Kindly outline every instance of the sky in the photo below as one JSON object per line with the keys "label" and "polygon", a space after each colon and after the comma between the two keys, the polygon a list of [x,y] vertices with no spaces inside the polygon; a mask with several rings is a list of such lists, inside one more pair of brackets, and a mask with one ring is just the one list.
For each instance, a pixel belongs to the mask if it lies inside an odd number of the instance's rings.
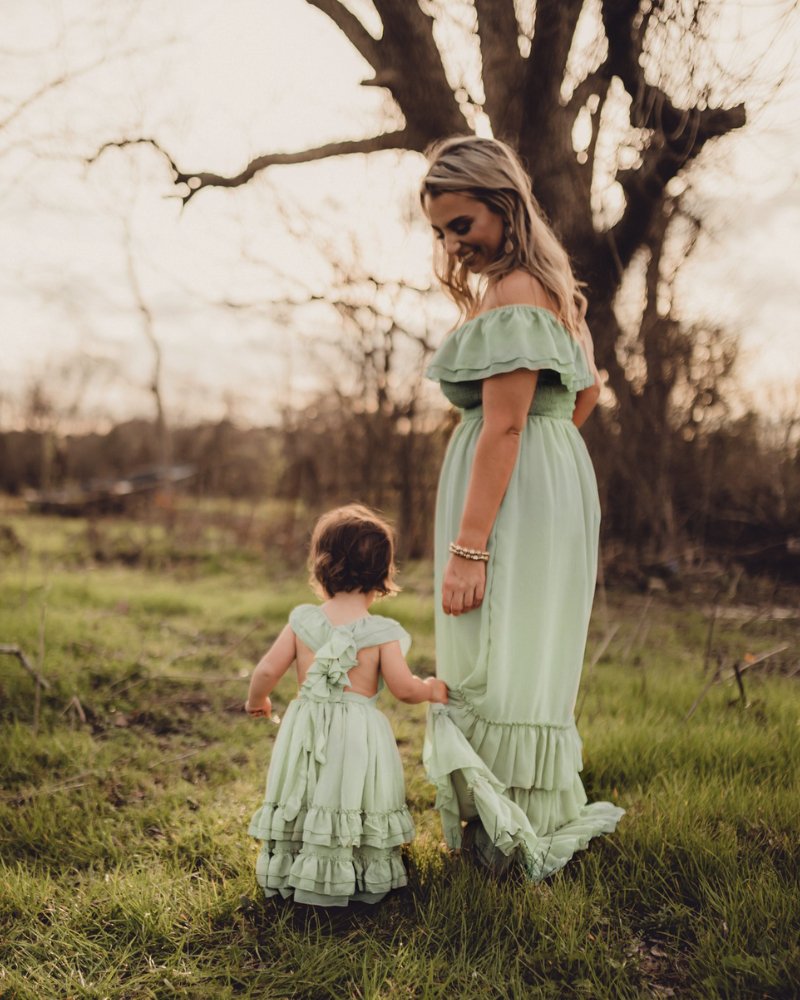
{"label": "sky", "polygon": [[[0,426],[16,420],[26,389],[37,379],[57,401],[67,423],[84,424],[153,413],[148,386],[153,361],[129,271],[129,259],[163,351],[165,399],[173,422],[230,417],[246,422],[267,423],[287,404],[298,403],[329,375],[336,321],[323,307],[275,308],[270,302],[303,300],[324,290],[329,273],[324,246],[361,260],[372,273],[424,286],[431,282],[430,237],[414,206],[423,164],[419,155],[389,152],[266,171],[243,188],[203,191],[182,210],[163,159],[151,148],[109,149],[90,165],[87,161],[105,141],[128,135],[155,136],[182,167],[233,173],[258,152],[296,149],[340,138],[368,135],[396,124],[395,113],[381,91],[358,86],[371,71],[328,19],[301,0],[188,1],[122,0],[112,5],[90,0],[0,0],[5,42],[0,47],[0,124],[46,81],[71,72],[74,78],[40,97],[0,127],[0,337]],[[769,100],[749,128],[714,152],[697,183],[696,200],[708,222],[697,254],[680,278],[680,307],[687,318],[712,314],[742,336],[742,396],[766,399],[775,383],[800,384],[800,256],[793,250],[800,221],[800,145],[796,141],[800,87],[795,65],[777,99]],[[768,31],[778,4],[743,4],[749,30]],[[434,301],[432,314],[415,320],[446,332],[454,316],[444,301]],[[772,49],[773,62],[785,61],[794,42],[784,36]]]}

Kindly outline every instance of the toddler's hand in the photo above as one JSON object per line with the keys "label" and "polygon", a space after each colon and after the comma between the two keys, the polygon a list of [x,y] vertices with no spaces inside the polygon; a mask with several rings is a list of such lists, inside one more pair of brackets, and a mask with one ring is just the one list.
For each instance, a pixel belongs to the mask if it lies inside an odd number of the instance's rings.
{"label": "toddler's hand", "polygon": [[444,681],[434,677],[429,677],[423,681],[430,689],[428,701],[432,703],[437,703],[446,704],[448,701],[448,688]]}
{"label": "toddler's hand", "polygon": [[249,701],[245,704],[245,711],[252,717],[264,717],[269,718],[272,714],[272,705],[270,697],[265,697],[261,705],[251,705]]}

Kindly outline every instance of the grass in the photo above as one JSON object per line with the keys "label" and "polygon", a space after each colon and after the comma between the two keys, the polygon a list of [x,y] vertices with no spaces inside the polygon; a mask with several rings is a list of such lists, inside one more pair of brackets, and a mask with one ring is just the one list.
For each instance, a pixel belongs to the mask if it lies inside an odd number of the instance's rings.
{"label": "grass", "polygon": [[[253,877],[256,847],[245,834],[249,817],[258,805],[275,727],[246,718],[240,710],[250,669],[293,605],[309,597],[301,571],[269,565],[217,524],[186,539],[130,523],[61,522],[7,511],[1,522],[13,531],[0,578],[0,642],[19,643],[52,684],[36,701],[33,680],[12,657],[0,657],[0,996],[18,998],[487,998],[792,997],[800,993],[799,680],[790,675],[797,646],[745,675],[746,706],[732,680],[711,687],[688,722],[685,717],[707,680],[703,664],[708,619],[698,599],[662,594],[647,607],[639,595],[609,592],[607,612],[599,601],[589,645],[590,656],[614,622],[619,628],[602,657],[584,676],[579,725],[585,744],[584,779],[590,798],[617,801],[629,810],[616,835],[596,840],[564,870],[540,886],[490,878],[441,847],[441,831],[419,760],[426,709],[383,699],[404,759],[409,800],[419,833],[406,858],[411,884],[376,908],[327,913],[262,899]],[[386,610],[413,631],[412,667],[425,674],[434,664],[429,567],[421,564],[404,572],[405,591]],[[732,659],[796,641],[796,622],[760,617],[747,623],[717,622],[714,649]],[[286,678],[274,697],[279,713],[294,693]]]}

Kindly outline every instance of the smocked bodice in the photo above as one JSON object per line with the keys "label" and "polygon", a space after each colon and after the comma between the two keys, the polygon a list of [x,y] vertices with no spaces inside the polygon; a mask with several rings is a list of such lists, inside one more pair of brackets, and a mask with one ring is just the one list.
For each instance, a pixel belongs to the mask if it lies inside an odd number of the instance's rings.
{"label": "smocked bodice", "polygon": [[[555,371],[541,370],[538,377],[536,389],[529,412],[530,416],[537,416],[568,420],[571,419],[575,404],[576,393],[565,388],[561,383],[560,377]],[[443,393],[453,405],[463,410],[472,410],[481,405],[482,399],[482,380],[462,382],[451,382],[441,379],[440,384]]]}
{"label": "smocked bodice", "polygon": [[573,412],[577,392],[593,384],[594,378],[581,345],[548,309],[525,305],[513,305],[490,310],[467,322],[450,334],[434,355],[427,371],[429,377],[439,381],[444,394],[451,403],[467,412],[473,411],[481,405],[483,379],[521,369],[538,372],[537,385],[529,415],[569,420]]}

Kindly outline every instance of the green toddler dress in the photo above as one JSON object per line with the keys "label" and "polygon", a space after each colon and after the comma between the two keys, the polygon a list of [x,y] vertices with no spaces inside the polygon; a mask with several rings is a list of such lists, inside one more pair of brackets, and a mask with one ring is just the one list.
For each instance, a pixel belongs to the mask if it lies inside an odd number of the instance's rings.
{"label": "green toddler dress", "polygon": [[256,878],[267,896],[279,895],[303,903],[325,906],[346,906],[351,900],[376,903],[390,890],[407,884],[399,846],[414,839],[414,826],[406,805],[402,764],[388,719],[376,707],[377,695],[370,697],[346,690],[349,670],[356,665],[358,650],[399,639],[404,654],[410,645],[410,635],[394,620],[373,614],[335,627],[319,606],[307,604],[295,608],[288,619],[293,631],[316,655],[296,699],[289,704],[278,731],[267,776],[265,800],[252,819],[248,833],[264,842],[256,864]]}
{"label": "green toddler dress", "polygon": [[[451,847],[462,847],[462,833],[487,865],[497,869],[519,860],[535,882],[559,869],[596,834],[613,831],[624,810],[604,801],[588,805],[581,778],[581,743],[573,718],[596,579],[600,510],[593,468],[582,438],[571,420],[577,391],[594,383],[582,347],[547,309],[521,305],[493,309],[454,330],[434,356],[428,372],[463,415],[447,449],[439,483],[435,527],[436,646],[437,674],[450,688],[449,704],[430,708],[423,757],[429,778],[435,785],[446,840]],[[488,541],[489,558],[484,599],[480,608],[456,617],[443,614],[439,598],[449,545],[458,535],[476,444],[482,428],[482,379],[520,369],[539,371],[537,386],[512,475]]]}

